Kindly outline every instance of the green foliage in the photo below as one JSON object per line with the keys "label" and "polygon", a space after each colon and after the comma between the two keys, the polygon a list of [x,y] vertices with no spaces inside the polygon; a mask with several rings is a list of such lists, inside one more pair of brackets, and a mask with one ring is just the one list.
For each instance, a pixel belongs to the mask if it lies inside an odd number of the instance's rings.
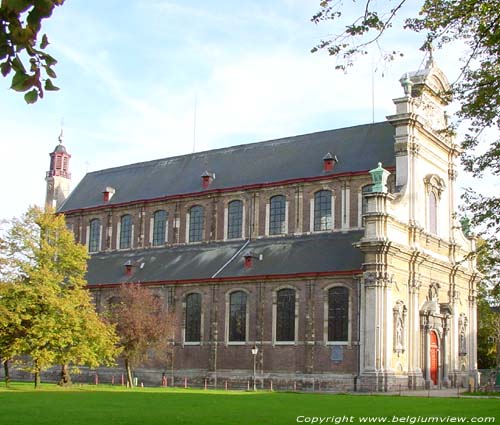
{"label": "green foliage", "polygon": [[101,364],[111,364],[118,351],[115,347],[117,340],[113,326],[106,323],[96,314],[85,280],[87,253],[85,247],[74,242],[73,234],[67,230],[63,216],[31,208],[21,220],[13,220],[2,245],[0,256],[0,313],[0,357],[8,359],[16,356],[27,355],[33,360],[27,369],[36,373],[53,364],[85,364],[95,368]]}
{"label": "green foliage", "polygon": [[57,78],[52,66],[58,62],[47,53],[46,49],[49,44],[47,36],[42,34],[40,43],[36,42],[41,28],[42,20],[51,16],[55,7],[63,4],[65,0],[2,0],[0,7],[0,72],[5,77],[14,72],[12,80],[11,89],[20,92],[30,91],[23,97],[27,103],[33,103],[44,96],[44,90],[53,91],[58,89],[44,74],[52,78]]}
{"label": "green foliage", "polygon": [[[394,51],[386,52],[382,47],[382,37],[396,22],[395,15],[402,15],[404,24],[400,31],[404,29],[424,34],[426,39],[421,49],[428,50],[433,46],[441,48],[454,41],[464,42],[469,48],[464,54],[460,77],[452,86],[452,94],[461,104],[457,125],[463,124],[468,128],[462,144],[462,161],[466,169],[479,178],[485,173],[500,176],[500,139],[496,136],[490,137],[485,150],[481,138],[488,129],[500,130],[500,10],[498,0],[421,0],[416,4],[420,6],[418,17],[408,16],[404,7],[411,3],[405,0],[374,2],[368,0],[358,3],[360,13],[353,23],[343,21],[345,12],[345,3],[334,0],[322,0],[317,14],[313,16],[312,21],[319,24],[325,21],[341,22],[345,26],[341,33],[319,43],[312,51],[325,50],[339,60],[338,69],[346,70],[358,55],[366,54],[368,46],[373,45],[378,47],[385,59],[391,60],[401,53]],[[464,199],[471,216],[471,225],[479,228],[485,241],[484,250],[490,258],[488,272],[497,276],[496,287],[500,273],[500,199],[499,195],[485,196],[468,189]]]}

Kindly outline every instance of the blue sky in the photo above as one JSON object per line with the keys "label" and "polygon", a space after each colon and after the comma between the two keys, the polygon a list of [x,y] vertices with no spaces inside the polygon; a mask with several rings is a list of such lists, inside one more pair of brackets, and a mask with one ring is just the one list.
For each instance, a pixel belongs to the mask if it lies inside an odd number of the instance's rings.
{"label": "blue sky", "polygon": [[[58,59],[56,83],[62,91],[49,94],[35,105],[26,105],[20,95],[9,90],[10,80],[0,79],[0,112],[1,116],[0,169],[2,204],[0,219],[22,214],[30,204],[42,204],[45,196],[44,176],[49,164],[49,152],[55,147],[63,119],[65,145],[72,156],[73,188],[86,172],[119,165],[192,152],[194,138],[196,151],[222,147],[365,123],[372,120],[372,72],[374,68],[375,121],[380,121],[393,112],[392,99],[403,94],[398,80],[404,72],[418,69],[425,57],[418,49],[421,40],[413,34],[397,32],[388,35],[387,46],[399,48],[405,52],[404,58],[389,66],[379,63],[376,52],[362,59],[347,75],[334,70],[335,61],[324,53],[311,54],[310,49],[322,38],[339,30],[330,24],[315,26],[309,19],[317,10],[318,1],[280,0],[234,2],[230,1],[97,0],[67,0],[43,26],[50,40],[49,52]],[[456,46],[436,55],[438,63],[451,80],[456,76],[461,48]]]}

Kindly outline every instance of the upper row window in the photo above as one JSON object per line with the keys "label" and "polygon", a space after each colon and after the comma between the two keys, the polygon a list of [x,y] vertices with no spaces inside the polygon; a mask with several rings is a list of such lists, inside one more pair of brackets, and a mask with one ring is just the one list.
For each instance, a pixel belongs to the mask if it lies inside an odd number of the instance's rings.
{"label": "upper row window", "polygon": [[243,202],[240,200],[237,200],[229,202],[228,207],[227,233],[227,239],[233,239],[242,238],[243,216]]}
{"label": "upper row window", "polygon": [[132,216],[128,214],[121,217],[120,226],[120,236],[119,249],[127,249],[131,247],[132,235]]}
{"label": "upper row window", "polygon": [[314,198],[314,231],[323,231],[332,229],[332,192],[329,190],[322,190],[315,193]]}
{"label": "upper row window", "polygon": [[95,252],[99,251],[100,247],[100,241],[101,223],[100,219],[96,218],[91,220],[89,226],[89,252]]}
{"label": "upper row window", "polygon": [[166,241],[166,237],[167,225],[168,213],[163,210],[159,210],[154,213],[153,218],[153,237],[152,242],[153,246],[165,245]]}
{"label": "upper row window", "polygon": [[198,242],[203,240],[204,224],[204,208],[201,206],[193,206],[189,211],[189,242]]}
{"label": "upper row window", "polygon": [[270,200],[270,206],[269,229],[269,235],[278,235],[286,233],[286,201],[284,195],[273,196]]}

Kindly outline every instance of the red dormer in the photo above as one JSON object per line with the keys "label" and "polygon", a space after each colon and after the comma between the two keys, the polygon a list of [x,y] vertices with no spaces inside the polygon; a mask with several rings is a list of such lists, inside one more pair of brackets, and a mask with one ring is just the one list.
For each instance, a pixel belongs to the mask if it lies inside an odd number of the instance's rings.
{"label": "red dormer", "polygon": [[201,175],[202,183],[202,187],[203,189],[207,189],[215,178],[215,173],[211,173],[207,171],[206,171]]}
{"label": "red dormer", "polygon": [[116,192],[114,188],[112,187],[106,187],[103,191],[103,201],[106,202],[110,201],[112,197],[115,193]]}
{"label": "red dormer", "polygon": [[133,270],[135,266],[129,259],[124,265],[125,269],[125,275],[128,276],[132,276],[133,272]]}
{"label": "red dormer", "polygon": [[323,158],[323,170],[324,172],[328,172],[333,171],[335,163],[339,162],[336,156],[337,155],[332,155],[329,151]]}

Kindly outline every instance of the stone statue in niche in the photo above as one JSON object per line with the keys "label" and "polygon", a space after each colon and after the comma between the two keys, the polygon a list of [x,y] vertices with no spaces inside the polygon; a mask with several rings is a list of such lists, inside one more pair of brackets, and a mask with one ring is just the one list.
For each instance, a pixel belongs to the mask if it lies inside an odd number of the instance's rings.
{"label": "stone statue in niche", "polygon": [[461,314],[459,320],[459,355],[463,355],[467,354],[466,333],[467,325],[467,317],[463,314]]}
{"label": "stone statue in niche", "polygon": [[405,322],[407,309],[402,301],[398,301],[395,305],[393,310],[394,318],[394,352],[399,353],[397,354],[404,352],[405,348],[404,340],[405,334]]}

